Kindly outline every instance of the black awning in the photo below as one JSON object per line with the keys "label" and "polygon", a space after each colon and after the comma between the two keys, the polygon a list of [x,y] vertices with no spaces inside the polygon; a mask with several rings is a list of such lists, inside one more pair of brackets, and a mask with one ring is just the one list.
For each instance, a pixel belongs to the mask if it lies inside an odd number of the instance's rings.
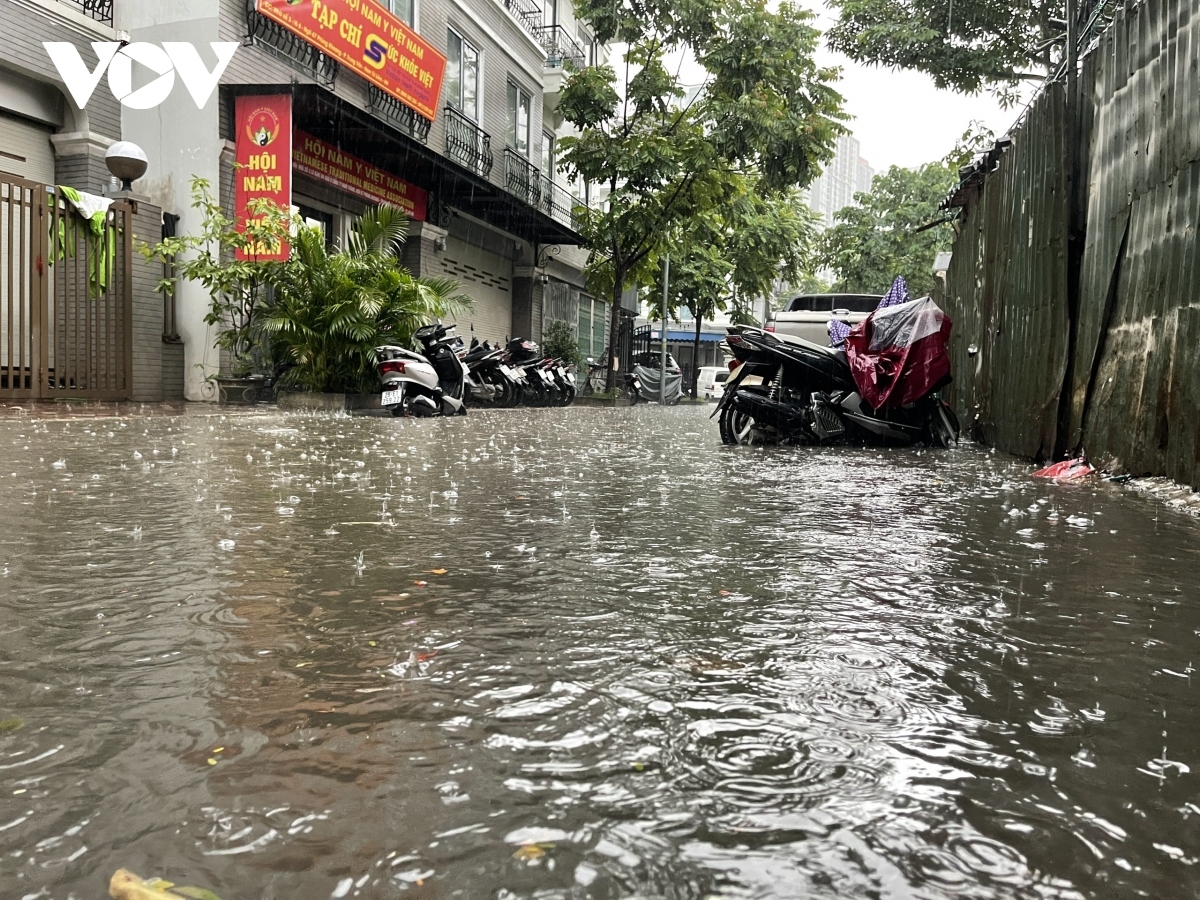
{"label": "black awning", "polygon": [[511,193],[439,153],[418,139],[390,126],[366,111],[357,108],[318,86],[298,85],[293,88],[295,125],[304,131],[430,192],[436,201],[435,208],[454,207],[531,243],[579,245],[581,236],[571,228]]}

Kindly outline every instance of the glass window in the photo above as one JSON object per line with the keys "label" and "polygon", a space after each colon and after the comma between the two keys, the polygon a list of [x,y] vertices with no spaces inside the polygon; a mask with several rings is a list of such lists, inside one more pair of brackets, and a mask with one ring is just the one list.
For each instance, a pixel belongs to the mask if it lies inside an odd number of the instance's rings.
{"label": "glass window", "polygon": [[508,107],[507,140],[508,146],[527,158],[529,154],[530,121],[531,98],[528,92],[509,81],[508,86]]}
{"label": "glass window", "polygon": [[557,24],[557,4],[556,0],[543,0],[543,24],[546,26],[553,26]]}
{"label": "glass window", "polygon": [[542,173],[547,179],[554,180],[556,168],[556,157],[555,138],[553,134],[549,132],[543,132]]}
{"label": "glass window", "polygon": [[411,28],[415,28],[415,0],[379,0],[380,3],[397,17]]}
{"label": "glass window", "polygon": [[447,102],[476,122],[479,117],[479,50],[454,31],[449,29],[447,45],[447,61],[444,79]]}

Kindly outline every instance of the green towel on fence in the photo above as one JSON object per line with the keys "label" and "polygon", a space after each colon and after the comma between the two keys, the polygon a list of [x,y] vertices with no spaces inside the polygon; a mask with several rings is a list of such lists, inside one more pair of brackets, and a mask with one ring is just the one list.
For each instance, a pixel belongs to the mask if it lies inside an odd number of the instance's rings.
{"label": "green towel on fence", "polygon": [[86,223],[87,231],[85,237],[88,244],[88,269],[89,293],[95,298],[104,293],[112,276],[116,255],[116,229],[106,229],[107,212],[113,201],[109,199],[81,192],[71,187],[58,186],[58,190],[69,201],[79,217],[59,216],[58,234],[51,234],[53,245],[51,264],[75,256],[81,219]]}

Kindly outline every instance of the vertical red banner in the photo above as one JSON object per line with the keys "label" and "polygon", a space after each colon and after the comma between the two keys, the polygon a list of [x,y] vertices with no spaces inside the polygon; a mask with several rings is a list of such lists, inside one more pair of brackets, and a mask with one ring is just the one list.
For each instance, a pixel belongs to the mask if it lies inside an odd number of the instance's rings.
{"label": "vertical red banner", "polygon": [[[292,97],[288,94],[262,96],[237,96],[235,105],[236,143],[235,195],[236,227],[242,233],[252,216],[248,207],[251,201],[263,199],[271,201],[287,212],[291,206],[293,140]],[[239,260],[286,260],[290,253],[290,247],[285,240],[280,246],[251,246],[237,252]]]}

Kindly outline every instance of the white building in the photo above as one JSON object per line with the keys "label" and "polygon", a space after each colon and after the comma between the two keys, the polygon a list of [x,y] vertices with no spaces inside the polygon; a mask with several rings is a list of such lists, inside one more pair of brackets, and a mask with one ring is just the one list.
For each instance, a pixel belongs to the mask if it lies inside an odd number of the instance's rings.
{"label": "white building", "polygon": [[835,216],[838,211],[854,204],[854,194],[861,192],[869,192],[875,172],[860,155],[860,144],[850,133],[838,137],[834,158],[826,166],[821,176],[814,180],[805,193],[808,205],[822,217],[821,227],[831,227],[835,222]]}

